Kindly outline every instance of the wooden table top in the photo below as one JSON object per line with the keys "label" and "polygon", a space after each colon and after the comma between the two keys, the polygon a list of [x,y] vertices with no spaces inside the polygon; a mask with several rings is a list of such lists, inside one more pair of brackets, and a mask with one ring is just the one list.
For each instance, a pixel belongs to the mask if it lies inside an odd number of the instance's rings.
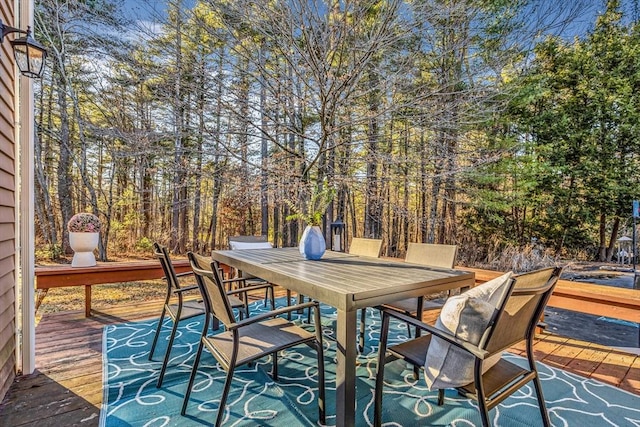
{"label": "wooden table top", "polygon": [[386,303],[409,297],[414,297],[459,287],[473,286],[475,276],[473,272],[424,266],[385,259],[356,256],[338,252],[327,251],[322,259],[315,261],[305,260],[296,248],[276,248],[272,249],[262,249],[215,251],[211,254],[214,259],[276,284],[311,297],[345,311]]}

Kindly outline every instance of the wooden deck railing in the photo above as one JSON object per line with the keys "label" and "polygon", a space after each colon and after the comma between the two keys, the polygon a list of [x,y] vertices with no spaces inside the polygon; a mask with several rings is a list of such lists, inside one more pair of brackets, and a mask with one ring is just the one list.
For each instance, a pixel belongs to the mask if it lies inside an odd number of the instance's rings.
{"label": "wooden deck railing", "polygon": [[[633,322],[640,323],[640,290],[614,287],[560,279],[548,304],[550,306],[593,315],[602,316]],[[475,272],[476,283],[482,283],[492,279],[503,273],[498,272],[464,267],[460,269]]]}

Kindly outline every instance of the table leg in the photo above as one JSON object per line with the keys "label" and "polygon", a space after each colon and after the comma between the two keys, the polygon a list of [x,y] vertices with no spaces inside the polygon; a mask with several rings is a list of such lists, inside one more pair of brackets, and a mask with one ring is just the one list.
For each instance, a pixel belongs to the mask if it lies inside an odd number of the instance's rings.
{"label": "table leg", "polygon": [[336,341],[337,349],[336,354],[337,358],[336,375],[336,426],[341,427],[341,426],[350,427],[355,425],[356,369],[357,356],[356,347],[356,315],[357,311],[345,311],[338,309],[337,312]]}
{"label": "table leg", "polygon": [[85,317],[90,317],[91,315],[91,286],[89,285],[85,285]]}

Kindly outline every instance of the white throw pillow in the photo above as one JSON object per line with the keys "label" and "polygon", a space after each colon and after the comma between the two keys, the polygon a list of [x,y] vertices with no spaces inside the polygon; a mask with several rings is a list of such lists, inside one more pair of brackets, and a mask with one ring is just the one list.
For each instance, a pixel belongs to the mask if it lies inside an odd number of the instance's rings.
{"label": "white throw pillow", "polygon": [[[509,272],[459,295],[450,297],[444,305],[436,322],[435,327],[447,332],[471,343],[478,344],[483,336],[494,313],[496,308],[505,296],[512,273]],[[474,379],[474,357],[470,354],[440,338],[433,336],[427,354],[425,362],[425,378],[429,389],[455,388],[471,383]],[[483,371],[487,370],[498,362],[501,354],[497,354],[486,360],[483,366]]]}
{"label": "white throw pillow", "polygon": [[256,249],[273,248],[272,244],[269,242],[248,242],[230,241],[230,246],[231,250],[252,249]]}

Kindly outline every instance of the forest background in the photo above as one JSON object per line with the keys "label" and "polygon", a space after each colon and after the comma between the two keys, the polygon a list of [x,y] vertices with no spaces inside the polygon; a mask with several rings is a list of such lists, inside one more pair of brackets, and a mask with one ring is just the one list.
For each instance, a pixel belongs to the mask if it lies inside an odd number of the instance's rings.
{"label": "forest background", "polygon": [[59,259],[69,252],[66,222],[78,211],[96,212],[103,225],[98,256],[150,255],[154,240],[169,246],[174,253],[226,248],[228,235],[265,234],[278,246],[296,246],[304,223],[285,220],[292,213],[287,199],[303,205],[316,188],[330,186],[337,192],[323,219],[326,234],[332,221],[344,220],[348,236],[383,238],[385,255],[402,257],[409,241],[459,244],[458,264],[489,267],[526,258],[611,260],[618,236],[632,231],[632,201],[640,198],[637,173],[640,162],[640,18],[636,1],[461,0],[271,1],[232,0],[144,2],[40,0],[36,2],[35,35],[49,50],[46,75],[36,86],[36,259]]}

